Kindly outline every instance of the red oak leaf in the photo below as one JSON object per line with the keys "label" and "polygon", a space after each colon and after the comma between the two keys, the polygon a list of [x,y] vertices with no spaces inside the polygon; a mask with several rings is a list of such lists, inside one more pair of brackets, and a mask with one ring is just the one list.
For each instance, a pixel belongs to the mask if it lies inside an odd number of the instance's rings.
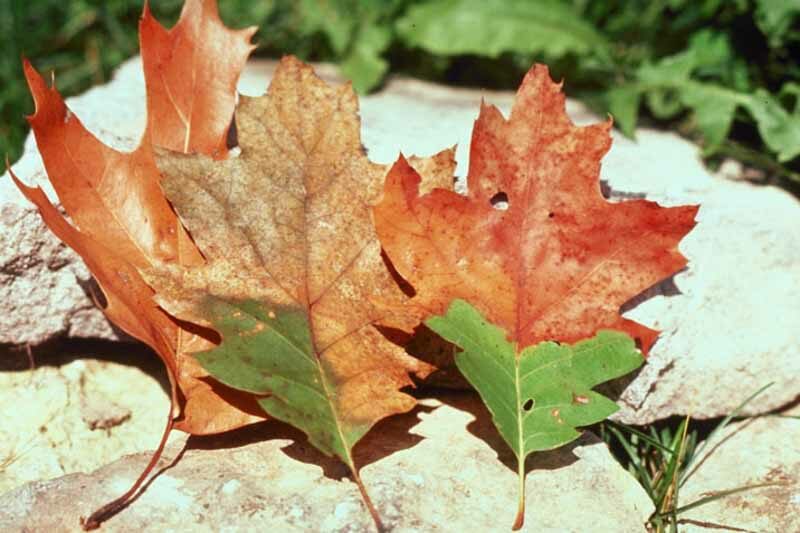
{"label": "red oak leaf", "polygon": [[[373,210],[377,233],[396,270],[416,289],[415,303],[421,316],[441,314],[455,298],[469,301],[522,348],[547,340],[569,343],[593,336],[599,329],[618,329],[638,339],[645,354],[656,338],[657,332],[620,316],[620,306],[636,294],[682,268],[687,262],[677,249],[678,243],[693,227],[697,206],[665,208],[646,200],[610,203],[601,196],[598,180],[601,159],[610,146],[611,121],[577,128],[566,115],[564,98],[559,85],[552,82],[545,66],[531,68],[520,87],[510,118],[506,120],[497,108],[484,104],[473,130],[466,197],[440,188],[422,196],[418,191],[420,176],[401,158],[388,173],[383,200]],[[498,209],[493,205],[498,198],[507,199],[508,209]]]}

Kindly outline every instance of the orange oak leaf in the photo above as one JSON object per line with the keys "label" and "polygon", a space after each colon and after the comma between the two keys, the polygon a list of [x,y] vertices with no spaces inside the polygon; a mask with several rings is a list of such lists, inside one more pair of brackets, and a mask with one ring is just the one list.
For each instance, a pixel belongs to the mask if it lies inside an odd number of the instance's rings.
{"label": "orange oak leaf", "polygon": [[236,100],[236,85],[247,58],[255,46],[249,43],[256,27],[237,30],[228,29],[219,18],[216,0],[187,0],[176,25],[168,31],[151,15],[147,1],[139,24],[141,54],[146,82],[148,119],[150,123],[158,126],[151,129],[152,141],[154,145],[181,152],[199,152],[223,159],[227,155],[226,139]]}
{"label": "orange oak leaf", "polygon": [[[147,136],[133,153],[123,153],[106,146],[85,129],[78,118],[69,111],[55,87],[49,87],[26,60],[23,68],[37,108],[29,120],[51,182],[64,208],[81,232],[99,244],[102,248],[89,248],[86,253],[97,253],[101,250],[137,269],[151,268],[154,262],[201,264],[202,258],[164,197],[159,184],[160,177]],[[154,348],[165,363],[177,387],[175,408],[184,416],[176,422],[176,428],[195,434],[217,433],[262,419],[259,408],[247,397],[206,379],[206,375],[186,352],[183,344],[204,342],[174,321],[159,322],[170,342],[157,344],[127,323],[119,323],[114,315],[108,316],[124,330]],[[119,290],[152,291],[139,277]],[[102,257],[95,257],[95,262],[102,262]]]}
{"label": "orange oak leaf", "polygon": [[[416,291],[414,302],[422,316],[441,314],[454,299],[467,300],[522,348],[547,340],[570,343],[593,336],[599,329],[620,330],[639,340],[645,354],[655,340],[657,332],[620,316],[620,306],[638,293],[682,268],[687,263],[676,247],[693,226],[697,206],[665,208],[647,200],[609,203],[600,194],[598,179],[601,158],[610,147],[610,122],[577,128],[567,116],[561,86],[552,82],[546,66],[537,65],[528,72],[519,90],[509,119],[505,119],[496,107],[483,104],[472,134],[467,196],[440,189],[419,195],[420,176],[401,158],[388,173],[383,199],[373,210],[376,229],[384,249],[397,271]],[[498,199],[507,200],[507,210],[494,205]]]}
{"label": "orange oak leaf", "polygon": [[[259,395],[259,403],[268,414],[304,430],[312,444],[325,453],[339,457],[349,467],[375,520],[380,522],[360,479],[350,450],[379,419],[411,409],[416,400],[399,389],[412,384],[408,374],[427,375],[430,367],[411,357],[374,327],[394,307],[374,305],[373,300],[392,303],[398,309],[409,298],[400,290],[384,262],[370,217],[370,206],[380,193],[386,168],[368,161],[361,144],[357,97],[350,86],[331,88],[296,58],[285,57],[277,68],[266,96],[241,98],[236,114],[240,153],[220,162],[205,156],[160,152],[158,158],[164,191],[206,258],[206,264],[185,269],[168,264],[144,274],[157,293],[158,302],[176,316],[215,328],[223,338],[219,346],[196,356],[211,375],[229,386]],[[414,163],[441,186],[452,185],[453,151]]]}

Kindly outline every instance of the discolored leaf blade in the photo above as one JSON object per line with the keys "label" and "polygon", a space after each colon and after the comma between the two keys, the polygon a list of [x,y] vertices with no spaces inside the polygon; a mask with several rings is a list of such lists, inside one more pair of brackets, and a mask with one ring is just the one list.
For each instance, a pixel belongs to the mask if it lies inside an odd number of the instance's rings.
{"label": "discolored leaf blade", "polygon": [[[123,330],[154,348],[160,354],[170,354],[172,349],[172,338],[175,326],[166,313],[157,306],[152,298],[153,293],[132,264],[114,253],[92,237],[79,231],[68,222],[39,187],[30,187],[21,182],[9,168],[9,175],[23,195],[36,206],[45,223],[55,235],[79,254],[93,274],[104,293],[108,304],[104,310],[108,317]],[[171,377],[175,374],[175,358],[162,357]]]}
{"label": "discolored leaf blade", "polygon": [[[178,317],[216,328],[223,338],[220,346],[197,356],[212,376],[237,389],[269,397],[259,400],[266,412],[300,427],[322,451],[336,455],[350,467],[362,490],[350,449],[381,418],[413,408],[414,399],[399,389],[411,385],[409,374],[427,375],[431,367],[409,356],[373,326],[389,317],[410,327],[416,319],[403,308],[408,298],[398,287],[383,260],[368,209],[378,196],[386,168],[369,162],[361,145],[356,94],[349,86],[332,88],[315,76],[311,68],[292,57],[282,59],[266,95],[256,98],[242,97],[236,115],[240,153],[224,160],[162,152],[158,157],[164,191],[206,258],[206,265],[183,269],[164,264],[147,272],[147,278],[158,290],[159,302]],[[439,184],[453,169],[452,151],[418,163]]]}
{"label": "discolored leaf blade", "polygon": [[137,267],[144,267],[156,260],[171,262],[179,260],[178,221],[159,187],[159,175],[149,143],[143,142],[135,152],[123,153],[104,145],[86,129],[76,115],[69,110],[55,87],[49,87],[28,61],[24,60],[24,71],[35,105],[35,112],[28,119],[50,180],[65,210],[81,230]]}
{"label": "discolored leaf blade", "polygon": [[[387,174],[383,199],[373,208],[376,230],[386,253],[401,276],[417,290],[413,301],[422,316],[442,313],[454,298],[467,300],[523,347],[549,340],[572,343],[592,336],[600,329],[620,330],[640,340],[645,354],[657,337],[656,331],[621,317],[619,310],[626,301],[686,265],[686,260],[677,250],[678,243],[695,224],[696,205],[665,208],[646,200],[611,203],[602,198],[598,180],[600,160],[610,146],[610,122],[577,128],[566,115],[564,98],[559,85],[551,81],[546,67],[538,65],[526,75],[508,120],[494,107],[483,104],[472,135],[467,196],[436,189],[424,195],[419,189],[420,176],[401,158]],[[507,210],[495,209],[492,203],[501,192],[508,200]]]}
{"label": "discolored leaf blade", "polygon": [[199,152],[223,159],[227,154],[226,140],[236,101],[236,84],[249,55],[256,46],[249,43],[256,27],[237,30],[228,29],[219,18],[216,0],[186,0],[178,22],[172,29],[166,30],[152,15],[146,1],[139,27],[141,53],[146,83],[148,122],[158,125],[152,131],[152,141],[154,145],[182,152]]}
{"label": "discolored leaf blade", "polygon": [[597,385],[625,374],[639,367],[644,360],[631,339],[623,333],[604,330],[592,338],[572,345],[543,342],[519,351],[517,345],[508,341],[503,330],[488,323],[479,311],[463,300],[454,300],[445,315],[431,317],[425,322],[429,327],[461,349],[455,359],[458,368],[479,393],[491,413],[496,427],[517,458],[520,483],[520,506],[515,525],[520,528],[524,514],[524,490],[525,460],[531,452],[557,448],[579,437],[577,428],[601,421],[618,409],[614,402],[591,389]]}
{"label": "discolored leaf blade", "polygon": [[[525,76],[508,120],[494,107],[483,104],[473,131],[466,197],[440,188],[423,194],[418,173],[401,157],[388,173],[381,201],[373,209],[376,230],[389,260],[415,293],[409,305],[422,317],[445,314],[427,321],[429,327],[465,349],[456,359],[457,366],[477,388],[492,411],[502,434],[519,456],[520,494],[524,491],[524,457],[533,450],[554,448],[577,437],[575,427],[600,420],[615,410],[614,403],[590,391],[594,385],[630,370],[642,362],[629,336],[638,340],[645,355],[659,332],[621,317],[620,307],[637,294],[686,265],[686,259],[678,252],[678,242],[693,228],[697,206],[663,208],[650,201],[610,203],[601,196],[598,178],[601,159],[610,146],[610,122],[577,128],[566,114],[564,97],[544,66],[536,65]],[[554,370],[540,383],[549,383],[550,389],[524,381],[525,373],[549,362]],[[532,414],[526,412],[528,386],[533,393]],[[524,515],[521,498],[515,528],[521,527]],[[602,347],[613,340],[619,344],[608,350]]]}
{"label": "discolored leaf blade", "polygon": [[[254,301],[227,302],[209,297],[201,305],[215,329],[222,335],[223,341],[217,349],[197,355],[198,360],[214,377],[227,384],[260,395],[269,395],[258,400],[268,414],[300,429],[307,434],[311,443],[323,453],[341,458],[351,469],[355,469],[350,450],[369,428],[369,424],[358,424],[358,418],[341,411],[349,406],[337,403],[337,378],[335,373],[328,371],[316,355],[309,323],[305,311],[301,308],[270,306]],[[381,408],[406,410],[414,405],[410,398],[403,398],[400,405],[390,406],[384,404]],[[364,407],[374,408],[384,402],[383,398],[366,396]]]}

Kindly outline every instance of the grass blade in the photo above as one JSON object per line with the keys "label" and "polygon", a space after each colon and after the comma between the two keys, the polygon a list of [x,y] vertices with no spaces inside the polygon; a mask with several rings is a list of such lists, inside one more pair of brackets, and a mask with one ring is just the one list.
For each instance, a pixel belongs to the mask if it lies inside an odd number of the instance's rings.
{"label": "grass blade", "polygon": [[619,430],[614,427],[608,426],[608,431],[612,433],[617,439],[629,457],[633,466],[637,474],[638,480],[652,501],[655,501],[655,496],[652,485],[650,476],[646,469],[642,463],[640,456],[636,447],[626,440]]}
{"label": "grass blade", "polygon": [[[621,430],[631,434],[635,435],[643,441],[652,446],[664,452],[671,454],[673,450],[661,443],[658,439],[648,435],[631,427],[616,423],[612,421],[608,421],[610,426],[613,426],[614,429]],[[609,430],[613,429],[609,426]]]}
{"label": "grass blade", "polygon": [[715,438],[742,410],[750,402],[774,384],[774,382],[770,382],[762,387],[752,394],[742,402],[716,426],[704,441],[698,446],[696,451],[689,459],[685,465],[681,478],[680,487],[692,476],[697,469],[692,467],[694,460],[700,457],[707,444]]}
{"label": "grass blade", "polygon": [[693,502],[680,507],[674,511],[677,515],[728,496],[739,493],[765,487],[776,486],[780,486],[784,484],[777,482],[770,482],[766,483],[755,484],[714,492]]}

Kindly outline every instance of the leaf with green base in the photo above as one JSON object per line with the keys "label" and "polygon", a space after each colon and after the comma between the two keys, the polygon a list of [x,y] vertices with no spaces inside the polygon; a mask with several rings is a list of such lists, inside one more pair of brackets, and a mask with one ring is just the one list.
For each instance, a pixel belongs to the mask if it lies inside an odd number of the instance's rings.
{"label": "leaf with green base", "polygon": [[265,396],[257,401],[268,414],[301,430],[308,436],[309,442],[326,455],[339,457],[349,468],[372,515],[377,517],[377,512],[365,490],[352,456],[352,448],[370,428],[372,421],[355,419],[340,400],[337,390],[342,384],[336,373],[317,356],[306,312],[302,309],[282,306],[271,306],[253,300],[233,302],[209,297],[200,305],[205,314],[222,337],[221,345],[212,350],[196,355],[198,361],[210,374],[223,383],[232,387]]}
{"label": "leaf with green base", "polygon": [[[254,98],[241,97],[236,114],[239,153],[218,162],[208,157],[160,152],[158,158],[162,188],[203,255],[204,264],[178,268],[160,264],[144,274],[155,291],[159,305],[180,319],[213,327],[222,338],[218,347],[197,356],[202,366],[212,377],[239,391],[254,393],[265,412],[306,432],[311,443],[325,453],[337,456],[349,467],[379,530],[381,521],[362,484],[350,450],[378,420],[413,409],[415,399],[400,389],[411,385],[410,372],[424,378],[431,367],[411,357],[373,326],[388,314],[416,325],[416,317],[403,318],[404,303],[409,299],[396,284],[381,257],[381,249],[368,210],[386,169],[369,161],[361,146],[357,99],[351,87],[332,88],[315,76],[311,68],[288,56],[281,61],[266,95]],[[452,174],[452,154],[448,152],[419,162],[438,183]]]}
{"label": "leaf with green base", "polygon": [[503,330],[487,322],[480,312],[463,300],[454,300],[444,316],[434,316],[426,321],[427,326],[462,349],[456,356],[457,367],[477,390],[492,415],[495,425],[518,459],[519,489],[519,508],[513,528],[518,530],[524,522],[525,486],[525,459],[533,452],[557,448],[579,437],[576,428],[601,421],[616,411],[619,407],[612,401],[591,389],[597,385],[625,374],[639,367],[643,360],[632,339],[625,334],[608,330],[600,331],[595,337],[570,345],[545,342],[521,349],[507,340]]}

